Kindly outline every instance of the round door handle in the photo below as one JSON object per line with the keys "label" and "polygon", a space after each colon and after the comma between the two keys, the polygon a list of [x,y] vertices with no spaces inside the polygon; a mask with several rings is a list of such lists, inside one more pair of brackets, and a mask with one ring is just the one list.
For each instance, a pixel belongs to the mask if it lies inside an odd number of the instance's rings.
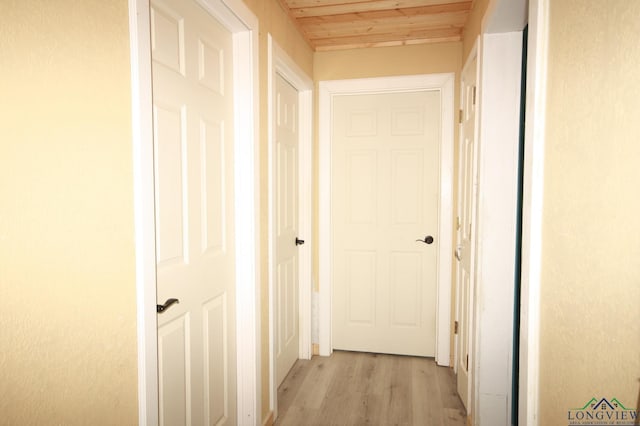
{"label": "round door handle", "polygon": [[417,239],[416,242],[422,242],[426,244],[431,244],[434,242],[434,238],[430,235],[428,235],[423,239]]}

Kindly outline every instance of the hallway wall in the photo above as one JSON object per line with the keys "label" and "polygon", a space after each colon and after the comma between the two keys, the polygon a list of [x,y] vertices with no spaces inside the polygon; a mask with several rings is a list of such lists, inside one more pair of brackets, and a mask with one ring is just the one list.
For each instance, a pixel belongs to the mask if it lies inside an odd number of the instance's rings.
{"label": "hallway wall", "polygon": [[467,59],[473,47],[478,36],[480,35],[482,27],[482,22],[489,6],[490,0],[475,0],[473,3],[473,7],[464,28],[463,35],[462,50],[463,64]]}
{"label": "hallway wall", "polygon": [[640,182],[640,119],[640,87],[636,78],[640,73],[640,26],[637,19],[640,14],[640,3],[622,0],[602,2],[566,0],[550,3],[549,54],[543,229],[541,292],[540,395],[540,425],[567,425],[567,409],[584,406],[591,398],[616,398],[628,408],[637,407],[640,384],[640,232],[638,186]]}
{"label": "hallway wall", "polygon": [[261,254],[260,264],[261,288],[261,368],[262,376],[261,391],[262,411],[261,415],[263,420],[270,415],[269,402],[270,396],[269,375],[270,368],[269,357],[269,311],[268,232],[268,132],[269,128],[268,117],[268,76],[270,72],[268,68],[268,48],[267,35],[270,33],[275,41],[299,67],[304,72],[311,78],[313,70],[313,52],[296,28],[280,5],[277,0],[242,0],[259,19],[259,86],[260,108],[260,202],[261,216],[260,220],[261,238],[260,250]]}
{"label": "hallway wall", "polygon": [[3,1],[0,18],[0,215],[0,396],[0,423],[14,425],[40,424],[89,425],[137,424],[137,375],[136,306],[133,228],[133,196],[128,17],[127,0]]}

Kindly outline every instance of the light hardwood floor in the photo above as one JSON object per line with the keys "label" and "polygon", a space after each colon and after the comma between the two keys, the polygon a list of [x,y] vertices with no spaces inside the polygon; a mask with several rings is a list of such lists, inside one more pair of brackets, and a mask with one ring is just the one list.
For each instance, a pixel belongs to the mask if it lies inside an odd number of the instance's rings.
{"label": "light hardwood floor", "polygon": [[385,425],[465,426],[465,410],[455,391],[455,378],[450,368],[437,366],[432,358],[335,351],[331,357],[313,357],[311,361],[298,360],[278,390],[279,415],[275,425],[280,426]]}

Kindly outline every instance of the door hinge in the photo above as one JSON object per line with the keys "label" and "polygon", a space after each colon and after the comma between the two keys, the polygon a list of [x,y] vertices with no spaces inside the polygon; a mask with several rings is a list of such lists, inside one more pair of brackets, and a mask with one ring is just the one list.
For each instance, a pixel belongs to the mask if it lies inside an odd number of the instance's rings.
{"label": "door hinge", "polygon": [[461,226],[461,223],[459,215],[456,219],[456,230],[459,230]]}
{"label": "door hinge", "polygon": [[475,105],[476,103],[476,86],[473,86],[472,97],[472,104]]}
{"label": "door hinge", "polygon": [[458,334],[459,325],[458,321],[455,321],[454,324],[454,334]]}
{"label": "door hinge", "polygon": [[459,124],[462,124],[463,120],[463,111],[461,108],[459,111]]}
{"label": "door hinge", "polygon": [[466,368],[465,368],[467,372],[469,369],[469,356],[467,353],[466,358]]}

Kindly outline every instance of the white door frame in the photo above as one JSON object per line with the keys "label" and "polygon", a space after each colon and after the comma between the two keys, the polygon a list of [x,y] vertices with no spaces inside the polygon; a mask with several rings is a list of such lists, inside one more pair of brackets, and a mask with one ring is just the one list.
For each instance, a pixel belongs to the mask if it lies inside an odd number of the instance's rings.
{"label": "white door frame", "polygon": [[333,95],[364,93],[373,93],[424,90],[441,90],[441,156],[439,228],[438,232],[439,242],[437,285],[436,318],[436,362],[440,365],[448,366],[450,362],[451,285],[453,232],[452,228],[453,204],[452,194],[453,188],[454,107],[454,73],[438,74],[325,81],[319,82],[319,237],[319,351],[321,356],[329,356],[332,352],[331,326],[332,294],[332,278],[333,274],[331,258],[332,254],[331,227],[331,159],[332,99]]}
{"label": "white door frame", "polygon": [[522,238],[521,290],[519,388],[519,425],[538,426],[539,395],[540,290],[544,180],[545,132],[549,12],[549,0],[529,0],[528,21],[528,52],[527,65],[525,151],[524,156]]}
{"label": "white door frame", "polygon": [[269,219],[269,326],[270,340],[269,344],[270,372],[270,409],[273,414],[273,419],[277,419],[277,396],[275,330],[275,252],[276,245],[275,230],[275,124],[275,107],[276,75],[278,74],[290,83],[298,92],[299,135],[298,156],[298,202],[299,235],[305,240],[305,244],[299,247],[298,283],[299,287],[299,359],[310,359],[312,351],[311,334],[311,301],[312,281],[311,276],[312,234],[312,122],[313,82],[291,59],[268,33],[268,124],[269,128],[268,139],[268,155]]}
{"label": "white door frame", "polygon": [[[480,36],[479,49],[479,78],[478,89],[479,119],[477,176],[478,182],[475,227],[475,246],[473,304],[473,339],[471,360],[473,392],[471,411],[475,424],[498,426],[510,424],[512,391],[515,262],[516,256],[516,234],[517,212],[521,84],[522,27],[519,31],[493,33],[485,32]],[[490,309],[482,309],[488,300],[492,302]]]}
{"label": "white door frame", "polygon": [[[241,0],[195,0],[233,33],[234,55],[234,118],[235,148],[234,157],[236,245],[237,365],[237,417],[239,425],[256,425],[260,420],[260,362],[259,267],[259,207],[258,94],[257,48],[258,44],[258,21]],[[150,17],[149,0],[129,0],[130,47],[131,55],[132,126],[136,275],[136,296],[138,331],[138,400],[140,425],[158,425],[158,411],[156,285],[156,257],[153,148]]]}
{"label": "white door frame", "polygon": [[[522,262],[521,269],[519,395],[519,424],[537,426],[539,414],[539,342],[540,328],[540,289],[544,180],[544,165],[547,63],[548,53],[548,22],[549,0],[491,0],[482,24],[482,33],[496,34],[521,31],[528,20],[528,43],[525,146],[523,172]],[[513,108],[510,107],[493,111],[493,122],[514,124],[520,119],[513,116]],[[494,163],[489,167],[501,167],[504,165]],[[494,59],[500,56],[494,54]]]}

